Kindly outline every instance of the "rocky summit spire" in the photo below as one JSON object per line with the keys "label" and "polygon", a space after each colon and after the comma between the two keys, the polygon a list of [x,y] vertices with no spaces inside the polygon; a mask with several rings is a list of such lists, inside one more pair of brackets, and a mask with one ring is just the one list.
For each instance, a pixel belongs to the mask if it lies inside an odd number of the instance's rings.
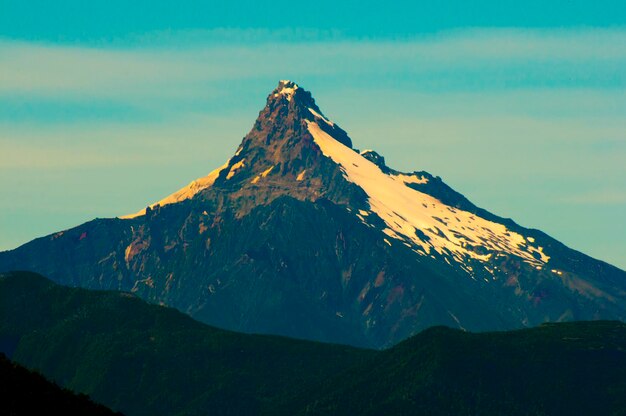
{"label": "rocky summit spire", "polygon": [[269,192],[267,199],[275,198],[279,189],[288,190],[290,195],[303,199],[315,199],[322,195],[328,197],[331,193],[341,200],[352,198],[353,192],[345,187],[354,188],[344,180],[342,172],[332,160],[325,156],[313,136],[312,128],[326,133],[331,141],[345,150],[356,154],[352,148],[352,143],[346,132],[325,116],[315,102],[310,92],[290,80],[281,80],[276,88],[268,95],[265,107],[260,112],[253,127],[243,140],[239,148],[215,181],[216,186],[237,189],[240,194],[244,194],[249,187],[255,199]]}
{"label": "rocky summit spire", "polygon": [[276,89],[270,94],[270,97],[279,97],[284,98],[288,101],[292,101],[291,100],[297,92],[299,100],[304,101],[308,100],[314,104],[314,100],[309,92],[302,89],[294,82],[289,80],[281,80],[278,85]]}
{"label": "rocky summit spire", "polygon": [[266,106],[260,113],[253,130],[259,131],[264,130],[279,131],[283,129],[292,129],[295,134],[306,130],[306,120],[317,123],[320,128],[336,140],[348,147],[352,147],[352,143],[347,133],[336,124],[326,117],[317,105],[311,93],[290,80],[280,80],[278,86],[268,95]]}
{"label": "rocky summit spire", "polygon": [[[177,203],[194,197],[205,189],[212,187],[234,189],[239,189],[242,195],[247,188],[254,188],[255,198],[263,193],[258,190],[269,184],[291,190],[292,194],[299,192],[298,196],[303,199],[314,198],[322,194],[322,183],[340,186],[346,181],[340,180],[341,173],[331,161],[323,155],[310,132],[309,125],[313,125],[329,135],[332,140],[352,149],[352,143],[347,133],[323,114],[310,93],[291,80],[281,80],[276,88],[268,95],[265,107],[260,112],[252,128],[244,138],[234,155],[222,166],[214,170],[206,176],[197,179],[170,195],[150,205],[151,208]],[[135,213],[124,216],[125,220],[146,214],[146,208]],[[352,195],[349,191],[342,189],[339,194]],[[293,190],[293,184],[298,185],[297,189]]]}

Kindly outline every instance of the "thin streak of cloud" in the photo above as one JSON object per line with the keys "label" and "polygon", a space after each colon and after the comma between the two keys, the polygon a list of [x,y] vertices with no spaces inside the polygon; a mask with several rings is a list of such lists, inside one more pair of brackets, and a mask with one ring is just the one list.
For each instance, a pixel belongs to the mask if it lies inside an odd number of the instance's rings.
{"label": "thin streak of cloud", "polygon": [[[626,28],[573,30],[473,29],[394,41],[346,38],[340,34],[234,30],[162,33],[100,46],[42,44],[0,39],[0,133],[0,187],[11,197],[0,204],[0,213],[7,216],[15,207],[33,209],[57,207],[58,213],[81,206],[85,216],[131,213],[220,165],[234,150],[263,104],[262,98],[279,79],[292,77],[314,92],[320,106],[350,133],[356,146],[379,149],[391,165],[404,170],[425,169],[442,178],[478,203],[537,227],[553,211],[564,224],[560,231],[564,236],[576,219],[572,209],[596,211],[600,206],[623,213],[626,146]],[[602,191],[587,193],[601,183]]]}
{"label": "thin streak of cloud", "polygon": [[[548,29],[494,28],[467,28],[417,36],[395,37],[391,39],[348,37],[338,31],[323,31],[312,29],[242,29],[222,28],[207,30],[166,31],[144,34],[117,43],[119,47],[147,47],[187,49],[199,49],[206,45],[261,46],[265,44],[285,46],[291,44],[301,47],[322,45],[327,48],[346,49],[367,52],[380,48],[391,51],[391,55],[417,52],[430,58],[449,59],[454,57],[480,59],[486,58],[499,60],[520,59],[626,59],[626,50],[621,46],[626,39],[626,27],[612,28]],[[358,44],[362,48],[355,48]]]}
{"label": "thin streak of cloud", "polygon": [[[378,77],[384,72],[389,77],[408,75],[426,85],[432,83],[444,85],[455,80],[479,82],[483,88],[498,86],[498,80],[536,84],[574,80],[581,84],[626,86],[626,29],[548,30],[485,29],[450,32],[435,36],[398,41],[370,40],[296,41],[271,40],[258,43],[236,42],[238,31],[233,31],[227,42],[210,41],[217,36],[212,31],[205,38],[197,33],[189,46],[177,47],[177,43],[142,42],[142,47],[125,46],[105,47],[64,46],[6,40],[0,41],[0,95],[50,96],[88,98],[98,97],[128,100],[141,99],[149,101],[155,97],[174,99],[199,96],[198,85],[203,85],[202,94],[216,93],[218,83],[255,79],[283,73],[304,76],[331,76]],[[185,39],[189,34],[171,34],[172,39]],[[247,40],[246,30],[238,36]]]}
{"label": "thin streak of cloud", "polygon": [[558,202],[567,204],[584,205],[596,205],[600,206],[615,205],[626,205],[626,191],[623,189],[603,189],[591,191],[561,197]]}
{"label": "thin streak of cloud", "polygon": [[[201,116],[190,115],[173,120],[169,123],[149,122],[126,123],[88,122],[55,126],[44,125],[14,126],[0,125],[0,172],[6,175],[25,170],[45,172],[82,168],[120,168],[127,169],[160,166],[165,168],[187,164],[203,164],[213,161],[218,165],[235,150],[239,139],[250,122],[242,118]],[[210,164],[207,167],[207,173],[214,167]]]}

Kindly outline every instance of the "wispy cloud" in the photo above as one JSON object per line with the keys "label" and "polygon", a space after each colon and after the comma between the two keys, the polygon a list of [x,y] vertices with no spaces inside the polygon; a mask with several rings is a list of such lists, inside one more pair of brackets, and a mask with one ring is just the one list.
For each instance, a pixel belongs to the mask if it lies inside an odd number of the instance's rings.
{"label": "wispy cloud", "polygon": [[566,196],[561,198],[560,202],[567,204],[599,206],[615,205],[622,206],[626,205],[626,190],[622,188],[618,188],[616,189],[603,189],[590,191]]}
{"label": "wispy cloud", "polygon": [[133,123],[115,123],[103,121],[88,121],[69,124],[18,125],[0,124],[0,171],[5,178],[12,173],[17,177],[19,172],[32,171],[46,172],[64,170],[98,168],[121,169],[130,171],[143,168],[157,169],[161,166],[165,169],[186,165],[206,166],[206,172],[200,170],[199,174],[207,173],[233,153],[240,139],[252,122],[241,117],[219,117],[190,115],[172,120],[167,123],[141,121]]}
{"label": "wispy cloud", "polygon": [[[0,94],[73,98],[77,99],[98,98],[127,100],[195,98],[219,94],[224,82],[241,82],[252,79],[275,78],[281,74],[292,74],[301,77],[353,77],[381,83],[404,82],[411,88],[496,88],[505,85],[559,85],[626,86],[626,29],[540,30],[489,29],[449,32],[434,36],[393,41],[341,39],[330,41],[325,37],[315,41],[315,36],[291,42],[280,36],[261,35],[247,31],[228,31],[188,32],[157,35],[126,45],[90,47],[37,44],[4,40],[0,42]],[[248,42],[256,35],[261,41]]]}

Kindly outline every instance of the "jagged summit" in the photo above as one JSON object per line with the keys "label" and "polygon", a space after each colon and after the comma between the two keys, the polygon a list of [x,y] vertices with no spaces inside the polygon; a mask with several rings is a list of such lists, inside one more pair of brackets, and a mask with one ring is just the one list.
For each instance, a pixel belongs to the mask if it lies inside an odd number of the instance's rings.
{"label": "jagged summit", "polygon": [[319,124],[321,129],[329,134],[336,140],[348,147],[352,147],[352,142],[347,133],[335,123],[325,116],[321,109],[317,105],[311,93],[292,81],[288,80],[280,80],[278,86],[268,95],[266,107],[260,113],[255,126],[256,129],[262,129],[268,126],[280,128],[281,124],[287,127],[292,127],[297,133],[302,127],[306,127],[304,122],[308,120]]}
{"label": "jagged summit", "polygon": [[280,80],[277,88],[273,91],[274,96],[283,95],[289,101],[291,100],[295,92],[295,91],[299,89],[298,85],[292,81],[288,80]]}
{"label": "jagged summit", "polygon": [[305,109],[309,107],[314,109],[318,112],[320,112],[310,92],[302,88],[295,82],[288,80],[280,80],[277,87],[268,95],[268,103],[283,100],[290,102],[294,99],[294,107],[300,107]]}
{"label": "jagged summit", "polygon": [[[196,179],[174,193],[150,205],[149,208],[177,203],[194,197],[204,190],[217,185],[246,184],[261,186],[266,179],[276,179],[277,175],[291,177],[300,183],[306,178],[310,178],[314,170],[312,166],[319,166],[322,155],[309,130],[309,123],[313,123],[335,140],[348,148],[352,148],[352,142],[347,133],[335,123],[326,117],[316,103],[311,93],[290,80],[281,80],[276,88],[268,95],[266,105],[260,112],[251,130],[244,138],[234,155],[223,165],[212,171],[206,176]],[[146,208],[135,213],[119,217],[125,220],[146,214]]]}
{"label": "jagged summit", "polygon": [[388,173],[389,169],[386,165],[384,157],[377,152],[373,150],[369,149],[365,149],[360,152],[361,156],[370,161],[379,167],[383,172]]}
{"label": "jagged summit", "polygon": [[317,109],[315,102],[310,92],[302,88],[295,82],[288,80],[280,80],[278,85],[268,96],[268,104],[273,102],[275,106],[282,100],[283,100],[289,103],[294,99],[294,107],[313,107]]}

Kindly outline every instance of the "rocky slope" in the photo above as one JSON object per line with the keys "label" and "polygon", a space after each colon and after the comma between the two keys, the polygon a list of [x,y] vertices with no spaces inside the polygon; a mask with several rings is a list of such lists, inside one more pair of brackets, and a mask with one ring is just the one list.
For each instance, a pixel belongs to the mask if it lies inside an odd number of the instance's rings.
{"label": "rocky slope", "polygon": [[540,231],[525,228],[483,210],[427,172],[401,173],[385,165],[384,158],[373,151],[357,152],[346,132],[323,115],[310,93],[289,81],[282,81],[270,95],[255,124],[227,164],[140,212],[123,218],[99,219],[31,242],[12,251],[0,253],[0,270],[25,269],[42,273],[61,283],[89,288],[130,291],[151,302],[173,306],[206,323],[244,332],[266,333],[379,348],[392,345],[429,326],[442,324],[470,330],[512,329],[556,320],[626,319],[626,272],[566,247]]}

